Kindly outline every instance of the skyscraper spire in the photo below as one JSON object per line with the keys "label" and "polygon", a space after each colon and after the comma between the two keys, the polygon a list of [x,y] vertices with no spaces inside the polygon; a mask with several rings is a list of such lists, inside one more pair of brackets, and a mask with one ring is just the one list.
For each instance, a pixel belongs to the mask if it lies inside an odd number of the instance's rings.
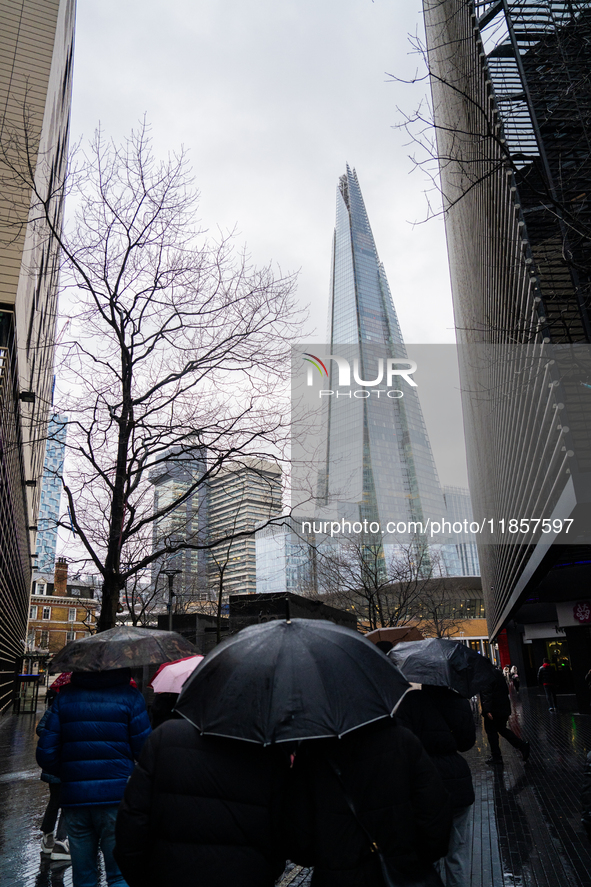
{"label": "skyscraper spire", "polygon": [[[328,427],[325,483],[325,502],[339,503],[338,511],[351,519],[376,521],[384,528],[389,521],[424,521],[428,518],[439,519],[445,514],[445,505],[416,388],[405,385],[402,393],[387,392],[385,383],[347,397],[331,398],[328,403]],[[334,234],[330,308],[329,315],[331,355],[342,354],[354,369],[353,376],[361,389],[364,380],[377,380],[389,358],[403,359],[407,356],[385,271],[378,254],[355,170],[347,165],[346,173],[340,177],[337,192],[336,225]],[[335,361],[331,361],[329,389],[337,390]]]}

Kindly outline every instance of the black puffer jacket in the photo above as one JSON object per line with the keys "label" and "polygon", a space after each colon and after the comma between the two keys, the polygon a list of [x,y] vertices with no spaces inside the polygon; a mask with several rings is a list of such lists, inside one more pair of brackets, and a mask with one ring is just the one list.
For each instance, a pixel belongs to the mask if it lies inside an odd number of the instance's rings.
{"label": "black puffer jacket", "polygon": [[397,711],[396,717],[400,724],[413,732],[420,740],[436,767],[450,795],[452,808],[456,810],[473,804],[475,799],[470,768],[467,762],[458,752],[467,751],[475,745],[476,737],[474,720],[469,702],[447,688],[425,687],[421,690],[407,693]]}
{"label": "black puffer jacket", "polygon": [[[287,846],[289,858],[302,865],[314,866],[313,887],[377,887],[383,883],[378,856],[372,852],[368,833],[386,857],[391,857],[400,868],[416,875],[426,866],[446,854],[451,822],[449,797],[435,768],[416,737],[391,719],[383,719],[368,727],[353,731],[343,738],[303,742],[296,755],[287,806]],[[347,796],[355,809],[355,816],[348,805]]]}
{"label": "black puffer jacket", "polygon": [[507,682],[503,673],[500,669],[495,669],[493,679],[487,688],[480,693],[482,715],[485,716],[490,713],[494,718],[507,720],[511,713],[511,704]]}
{"label": "black puffer jacket", "polygon": [[200,736],[195,728],[186,720],[168,720],[151,735],[130,780],[117,818],[115,856],[129,887],[226,887],[233,884],[242,887],[272,887],[284,868],[285,856],[281,853],[280,826],[281,801],[289,768],[288,753],[236,740]]}

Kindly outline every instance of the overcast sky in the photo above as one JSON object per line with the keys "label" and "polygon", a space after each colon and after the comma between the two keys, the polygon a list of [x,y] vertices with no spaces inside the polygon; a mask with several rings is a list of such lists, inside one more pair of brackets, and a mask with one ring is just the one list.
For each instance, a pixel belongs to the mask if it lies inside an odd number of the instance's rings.
{"label": "overcast sky", "polygon": [[81,0],[78,4],[71,142],[91,136],[99,121],[107,134],[119,140],[146,113],[159,156],[182,145],[188,149],[201,195],[201,223],[208,228],[236,229],[258,265],[273,261],[285,272],[300,269],[299,300],[311,306],[311,327],[316,341],[325,341],[336,184],[348,161],[357,171],[380,257],[384,262],[404,335],[408,342],[454,342],[453,321],[443,224],[437,220],[414,228],[411,222],[424,217],[426,181],[420,172],[412,173],[406,134],[394,128],[401,118],[397,105],[412,111],[424,90],[391,82],[387,75],[412,76],[417,66],[406,36],[422,27],[418,0],[169,0]]}

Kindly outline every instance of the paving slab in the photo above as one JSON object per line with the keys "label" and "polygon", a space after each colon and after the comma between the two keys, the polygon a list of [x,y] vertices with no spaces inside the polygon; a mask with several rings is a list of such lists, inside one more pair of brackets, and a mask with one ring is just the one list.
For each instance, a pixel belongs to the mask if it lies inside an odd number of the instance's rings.
{"label": "paving slab", "polygon": [[[471,887],[591,887],[591,847],[580,821],[580,790],[586,753],[591,747],[591,713],[576,714],[575,696],[558,696],[559,712],[548,712],[545,698],[534,688],[512,696],[514,710],[510,723],[515,732],[531,741],[532,751],[529,762],[524,765],[519,754],[501,739],[504,767],[486,766],[489,748],[476,711],[477,739],[475,747],[466,755],[472,770],[476,796],[473,812],[473,831]],[[48,797],[47,785],[40,781],[34,755],[37,740],[35,728],[43,712],[35,714],[7,715],[0,719],[0,878],[3,887],[71,887],[71,866],[51,862],[40,854],[40,824]],[[306,887],[310,880],[310,870],[289,865],[281,879],[282,887]]]}

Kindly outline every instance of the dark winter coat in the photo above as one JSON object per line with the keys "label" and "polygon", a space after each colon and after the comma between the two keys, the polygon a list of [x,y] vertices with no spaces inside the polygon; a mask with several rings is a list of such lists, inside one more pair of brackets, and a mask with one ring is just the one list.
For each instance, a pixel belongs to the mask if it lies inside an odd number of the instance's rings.
{"label": "dark winter coat", "polygon": [[581,800],[582,802],[582,822],[585,828],[588,837],[591,841],[591,752],[589,752],[586,759]]}
{"label": "dark winter coat", "polygon": [[144,701],[139,691],[129,685],[129,668],[111,672],[74,674],[70,683],[62,688],[53,705],[37,747],[37,762],[44,769],[62,780],[62,807],[119,804],[129,777],[143,745],[151,730]]}
{"label": "dark winter coat", "polygon": [[538,672],[538,682],[544,686],[554,687],[557,683],[557,676],[554,667],[550,664],[543,663]]}
{"label": "dark winter coat", "polygon": [[[47,723],[51,711],[51,707],[48,707],[36,727],[36,733],[38,737],[41,737]],[[60,780],[59,777],[53,775],[42,769],[40,779],[43,781],[50,784],[60,784]]]}
{"label": "dark winter coat", "polygon": [[[374,724],[350,733],[341,739],[320,740],[301,743],[295,758],[288,802],[286,806],[288,857],[301,865],[314,866],[312,885],[319,887],[377,887],[383,883],[378,856],[371,851],[370,839],[402,869],[415,874],[447,853],[451,821],[451,809],[447,792],[437,771],[418,740],[413,734],[390,719],[382,719]],[[356,815],[350,810],[346,795],[354,806]],[[334,772],[333,763],[339,769],[340,777]]]}
{"label": "dark winter coat", "polygon": [[474,719],[469,702],[447,688],[423,687],[422,690],[407,693],[397,711],[396,716],[399,723],[413,732],[419,739],[435,765],[451,798],[452,809],[456,810],[473,804],[475,799],[470,768],[467,762],[458,752],[467,751],[474,746],[476,739]]}
{"label": "dark winter coat", "polygon": [[498,669],[495,669],[493,678],[487,688],[480,693],[482,715],[486,717],[490,713],[495,719],[507,721],[511,713],[511,704],[508,685],[503,672]]}
{"label": "dark winter coat", "polygon": [[286,751],[276,747],[268,748],[242,741],[201,735],[188,721],[181,719],[164,722],[148,740],[126,790],[117,820],[115,856],[129,887],[230,887],[272,887],[283,870],[286,857],[281,851],[280,812],[289,766],[289,757]]}

